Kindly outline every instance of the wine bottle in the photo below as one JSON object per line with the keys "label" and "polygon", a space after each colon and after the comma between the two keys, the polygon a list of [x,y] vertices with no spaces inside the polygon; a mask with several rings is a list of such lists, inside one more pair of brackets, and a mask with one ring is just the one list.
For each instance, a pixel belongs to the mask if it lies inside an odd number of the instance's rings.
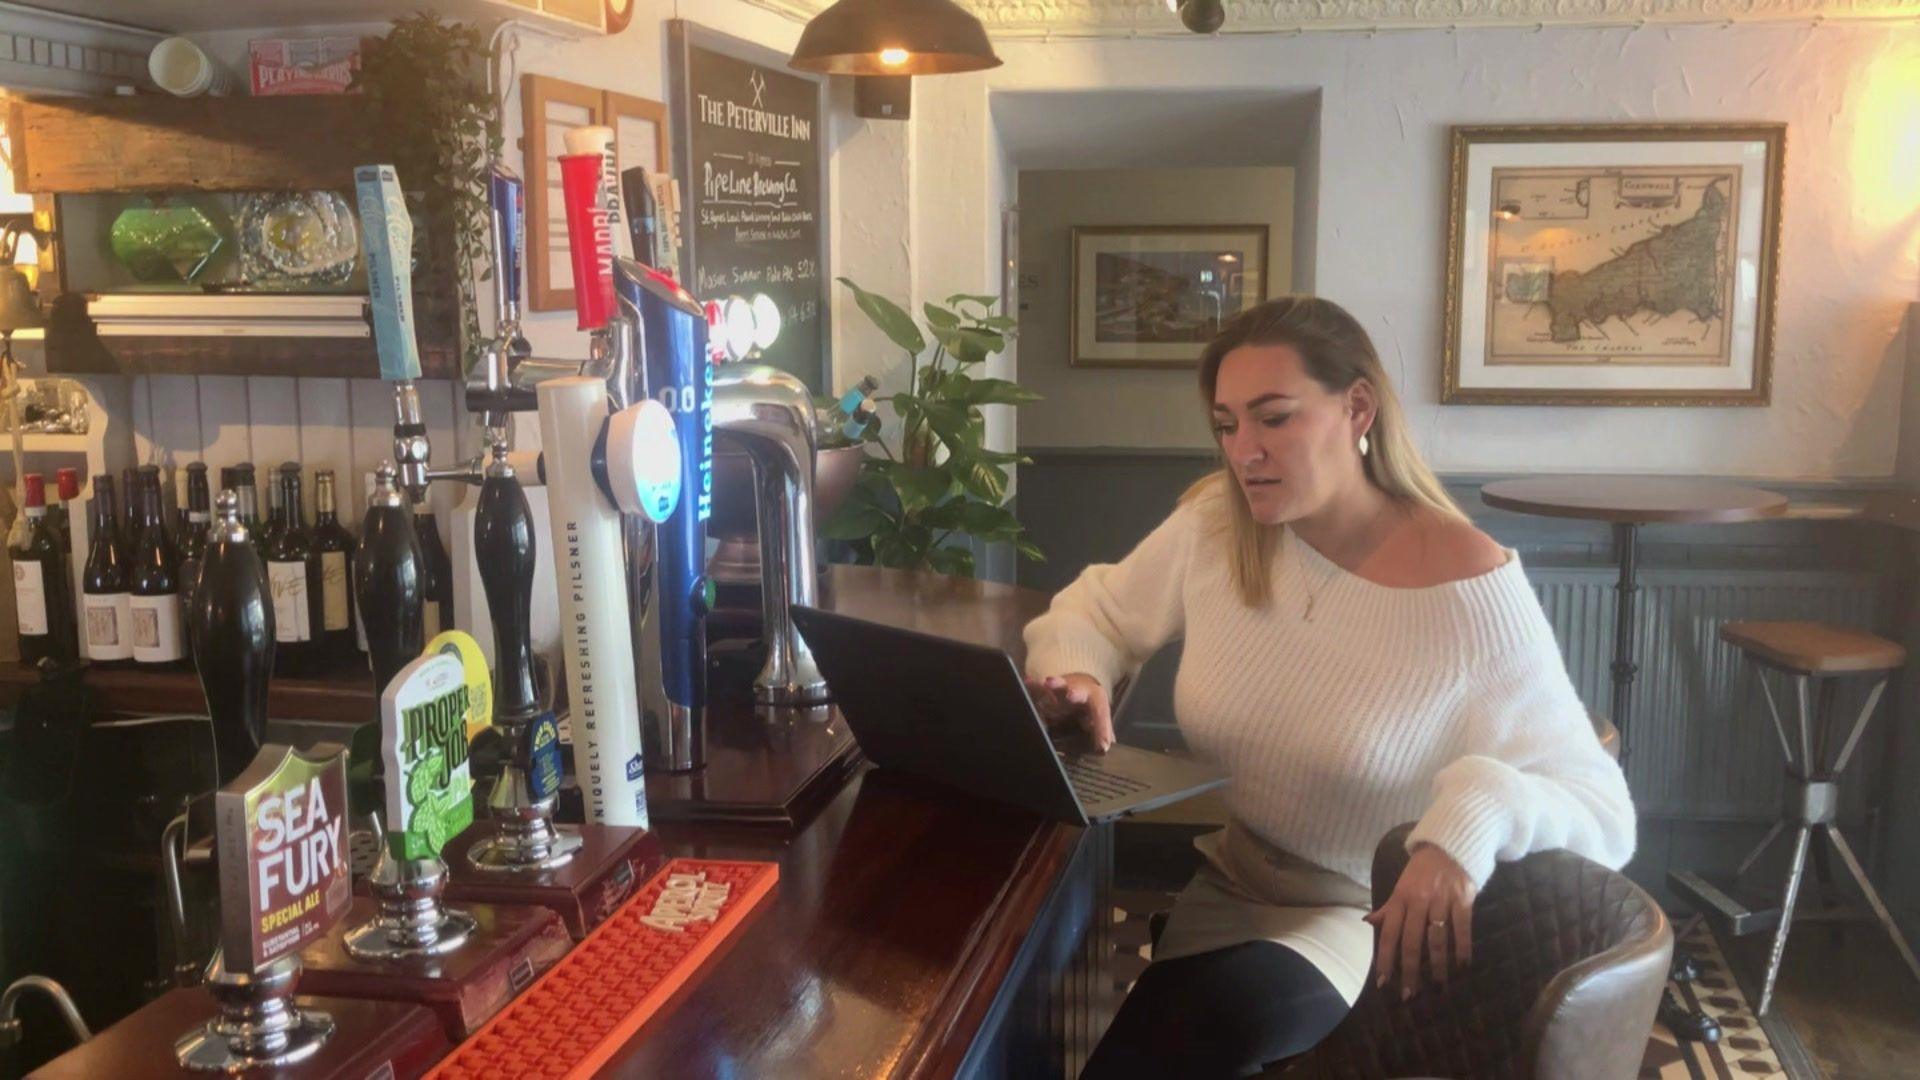
{"label": "wine bottle", "polygon": [[195,461],[185,467],[187,490],[184,508],[184,521],[178,546],[180,593],[184,602],[191,597],[206,550],[211,523],[209,489],[206,463]]}
{"label": "wine bottle", "polygon": [[286,527],[287,517],[283,490],[277,472],[268,472],[266,500],[267,507],[266,516],[258,531],[257,548],[265,553],[275,550],[279,535]]}
{"label": "wine bottle", "polygon": [[133,660],[143,667],[165,668],[178,665],[185,657],[185,639],[177,562],[165,526],[158,466],[148,465],[139,470],[141,520],[128,577],[132,620]]}
{"label": "wine bottle", "polygon": [[121,666],[132,659],[130,595],[128,591],[127,566],[120,544],[119,504],[112,475],[101,474],[93,478],[91,542],[82,582],[86,653],[89,659],[104,666]]}
{"label": "wine bottle", "polygon": [[252,463],[242,463],[231,468],[232,477],[231,483],[223,470],[222,487],[235,490],[238,500],[240,521],[246,528],[252,542],[251,546],[257,554],[263,550],[261,531],[264,524],[261,520],[255,470]]}
{"label": "wine bottle", "polygon": [[79,497],[80,487],[78,469],[63,466],[56,471],[57,502],[50,501],[46,518],[56,531],[61,548],[63,563],[71,560],[71,512]]}
{"label": "wine bottle", "polygon": [[281,467],[275,487],[274,514],[264,543],[267,575],[275,611],[276,645],[275,669],[284,675],[305,676],[316,671],[316,630],[321,621],[314,610],[320,598],[319,572],[305,525],[300,496],[301,481],[299,464],[290,461]]}
{"label": "wine bottle", "polygon": [[206,698],[213,735],[217,783],[225,785],[247,768],[264,742],[267,690],[274,663],[275,616],[261,565],[240,516],[238,493],[225,489],[218,498],[219,519],[210,530],[201,571],[189,601],[188,624],[198,674]]}
{"label": "wine bottle", "polygon": [[316,523],[313,532],[312,548],[319,563],[322,596],[321,609],[321,653],[329,666],[352,660],[357,651],[351,597],[351,556],[355,541],[338,520],[334,473],[330,470],[317,470],[315,476]]}
{"label": "wine bottle", "polygon": [[130,562],[138,529],[139,515],[138,505],[139,491],[135,476],[135,467],[129,466],[122,469],[119,489],[122,500],[120,511],[118,538],[120,554],[124,566]]}
{"label": "wine bottle", "polygon": [[422,556],[423,582],[423,623],[428,640],[453,626],[453,574],[451,561],[438,530],[435,513],[423,503],[415,512],[415,527]]}
{"label": "wine bottle", "polygon": [[51,523],[45,503],[44,477],[30,472],[22,478],[25,491],[24,517],[27,523],[25,543],[10,548],[21,656],[29,664],[48,658],[64,663],[78,658],[74,608],[57,530]]}

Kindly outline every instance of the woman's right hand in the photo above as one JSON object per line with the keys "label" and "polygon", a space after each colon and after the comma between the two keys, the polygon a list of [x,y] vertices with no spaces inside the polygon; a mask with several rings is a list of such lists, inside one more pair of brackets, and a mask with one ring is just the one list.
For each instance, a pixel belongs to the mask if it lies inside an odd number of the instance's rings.
{"label": "woman's right hand", "polygon": [[1095,748],[1104,754],[1115,742],[1108,695],[1098,679],[1084,673],[1073,673],[1068,675],[1026,679],[1026,686],[1042,718],[1051,725],[1072,720],[1087,732]]}

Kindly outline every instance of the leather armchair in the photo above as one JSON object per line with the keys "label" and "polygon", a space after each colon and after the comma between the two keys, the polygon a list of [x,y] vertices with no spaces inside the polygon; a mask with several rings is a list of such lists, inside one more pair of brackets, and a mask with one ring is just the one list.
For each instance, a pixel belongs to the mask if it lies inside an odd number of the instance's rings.
{"label": "leather armchair", "polygon": [[[1271,1067],[1263,1076],[1342,1080],[1380,1080],[1404,1077],[1446,1077],[1479,1080],[1632,1080],[1638,1073],[1672,954],[1672,927],[1653,899],[1623,876],[1567,851],[1548,851],[1499,865],[1474,904],[1473,962],[1441,991],[1429,986],[1404,1003],[1396,992],[1367,986],[1348,1016],[1319,1047]],[[1376,850],[1372,877],[1375,906],[1386,901],[1408,860],[1405,843],[1411,824],[1391,830]]]}

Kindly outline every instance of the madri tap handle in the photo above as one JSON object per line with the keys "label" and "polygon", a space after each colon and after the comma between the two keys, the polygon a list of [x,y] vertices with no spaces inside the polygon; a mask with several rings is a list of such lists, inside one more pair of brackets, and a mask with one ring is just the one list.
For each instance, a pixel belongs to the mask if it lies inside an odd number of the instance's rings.
{"label": "madri tap handle", "polygon": [[233,490],[222,490],[217,501],[217,514],[189,605],[188,626],[196,665],[207,704],[214,737],[218,786],[227,785],[253,761],[264,741],[268,690],[274,662],[275,630],[271,598],[261,561],[240,518],[239,497]]}

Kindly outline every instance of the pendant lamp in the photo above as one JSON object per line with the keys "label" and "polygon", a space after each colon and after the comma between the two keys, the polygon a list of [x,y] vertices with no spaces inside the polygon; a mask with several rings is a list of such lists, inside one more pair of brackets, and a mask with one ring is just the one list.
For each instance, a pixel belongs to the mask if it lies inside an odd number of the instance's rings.
{"label": "pendant lamp", "polygon": [[940,75],[982,70],[1001,65],[979,20],[952,0],[839,0],[807,23],[789,64],[801,71],[850,75]]}

